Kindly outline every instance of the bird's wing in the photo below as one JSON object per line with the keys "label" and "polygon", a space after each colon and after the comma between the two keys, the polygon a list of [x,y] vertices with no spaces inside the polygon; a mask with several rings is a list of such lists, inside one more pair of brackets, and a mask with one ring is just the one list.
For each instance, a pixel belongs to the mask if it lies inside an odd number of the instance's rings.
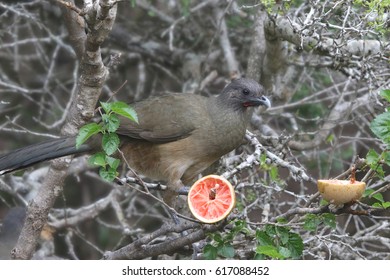
{"label": "bird's wing", "polygon": [[139,122],[138,124],[126,118],[120,118],[121,123],[117,131],[119,135],[125,136],[136,139],[141,139],[155,143],[165,143],[174,141],[188,137],[197,128],[193,120],[195,116],[204,111],[202,98],[191,94],[170,94],[162,96],[150,98],[142,101],[131,104],[138,116]]}

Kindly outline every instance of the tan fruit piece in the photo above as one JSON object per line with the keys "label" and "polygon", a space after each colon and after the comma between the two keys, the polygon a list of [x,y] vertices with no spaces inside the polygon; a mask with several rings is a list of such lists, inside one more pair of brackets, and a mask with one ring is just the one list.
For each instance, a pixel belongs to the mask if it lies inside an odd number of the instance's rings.
{"label": "tan fruit piece", "polygon": [[333,204],[339,205],[359,200],[364,192],[366,185],[366,183],[353,180],[318,180],[317,185],[318,185],[318,189],[323,198]]}

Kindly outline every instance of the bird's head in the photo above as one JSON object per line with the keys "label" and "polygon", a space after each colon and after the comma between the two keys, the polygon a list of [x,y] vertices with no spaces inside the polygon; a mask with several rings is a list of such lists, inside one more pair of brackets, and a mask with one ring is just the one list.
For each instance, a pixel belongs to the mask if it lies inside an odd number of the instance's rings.
{"label": "bird's head", "polygon": [[249,107],[253,107],[262,106],[266,109],[270,107],[271,103],[269,99],[264,95],[265,91],[264,88],[255,81],[251,79],[243,78],[234,80],[225,87],[220,95],[221,100],[230,106],[232,106],[236,109],[240,110],[244,110]]}

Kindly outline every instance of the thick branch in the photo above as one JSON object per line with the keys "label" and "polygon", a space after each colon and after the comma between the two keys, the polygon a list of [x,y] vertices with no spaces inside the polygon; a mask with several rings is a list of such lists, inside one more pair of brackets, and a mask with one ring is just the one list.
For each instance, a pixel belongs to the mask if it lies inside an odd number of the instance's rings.
{"label": "thick branch", "polygon": [[236,59],[235,54],[232,48],[229,38],[228,30],[227,25],[225,19],[225,15],[223,11],[219,8],[215,6],[214,13],[214,14],[217,19],[219,23],[219,39],[220,45],[223,51],[225,59],[226,59],[229,76],[231,78],[235,78],[240,75],[239,74],[238,63]]}
{"label": "thick branch", "polygon": [[316,33],[305,34],[302,30],[302,26],[282,16],[278,16],[275,18],[269,18],[265,24],[266,34],[271,37],[279,38],[287,41],[307,51],[314,51],[320,54],[333,57],[339,52],[348,54],[349,55],[366,56],[372,54],[377,54],[384,51],[380,41],[374,40],[352,40],[345,44],[339,39],[335,39],[327,38]]}
{"label": "thick branch", "polygon": [[[97,5],[89,7],[87,20],[88,28],[92,31],[87,34],[86,46],[80,66],[80,75],[78,89],[78,94],[71,107],[67,119],[66,123],[62,129],[62,134],[67,135],[75,134],[79,128],[88,121],[93,116],[95,107],[108,72],[102,61],[100,49],[100,45],[108,35],[114,22],[116,14],[116,5],[110,5],[115,2],[101,0],[101,6]],[[29,205],[26,220],[21,233],[17,244],[12,253],[13,258],[18,259],[30,259],[36,247],[40,233],[44,225],[47,221],[48,214],[56,199],[62,191],[62,187],[67,173],[67,169],[71,159],[67,157],[54,160],[44,181],[36,196]]]}
{"label": "thick branch", "polygon": [[[200,226],[199,224],[186,222],[177,225],[171,224],[165,224],[158,230],[141,238],[134,242],[114,252],[106,252],[103,259],[110,259],[108,260],[119,259],[142,259],[159,255],[172,253],[185,246],[203,239],[206,237],[207,232],[212,232],[217,230],[224,225],[223,224],[206,226]],[[168,239],[163,242],[155,244],[152,241],[161,236],[164,236],[173,232],[180,233],[194,228],[194,231],[190,233],[174,239]]]}
{"label": "thick branch", "polygon": [[85,51],[85,42],[86,38],[85,29],[85,23],[83,18],[76,12],[71,8],[75,6],[74,1],[59,1],[60,5],[65,21],[64,21],[68,31],[68,37],[70,41],[71,45],[76,53],[78,59],[81,60],[82,56]]}
{"label": "thick branch", "polygon": [[258,81],[263,77],[262,72],[262,68],[265,55],[266,48],[265,44],[264,25],[265,20],[267,16],[266,12],[259,9],[258,8],[256,20],[254,27],[249,57],[248,62],[247,73],[248,77]]}

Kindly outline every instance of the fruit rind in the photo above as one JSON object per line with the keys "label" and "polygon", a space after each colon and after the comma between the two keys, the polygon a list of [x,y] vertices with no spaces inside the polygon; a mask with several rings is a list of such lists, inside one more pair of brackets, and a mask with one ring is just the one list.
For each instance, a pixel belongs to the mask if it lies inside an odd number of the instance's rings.
{"label": "fruit rind", "polygon": [[[235,206],[235,194],[233,186],[231,185],[229,181],[222,177],[217,175],[208,175],[197,180],[192,186],[188,194],[188,205],[194,217],[204,223],[215,223],[226,218]],[[210,191],[213,187],[216,191],[214,199],[209,197]],[[222,188],[219,191],[218,188]],[[202,203],[204,206],[202,209]]]}
{"label": "fruit rind", "polygon": [[365,189],[366,185],[364,182],[354,181],[356,182],[352,183],[348,180],[318,180],[317,183],[319,191],[323,198],[333,204],[337,205],[344,204],[349,202],[356,201],[360,199]]}

